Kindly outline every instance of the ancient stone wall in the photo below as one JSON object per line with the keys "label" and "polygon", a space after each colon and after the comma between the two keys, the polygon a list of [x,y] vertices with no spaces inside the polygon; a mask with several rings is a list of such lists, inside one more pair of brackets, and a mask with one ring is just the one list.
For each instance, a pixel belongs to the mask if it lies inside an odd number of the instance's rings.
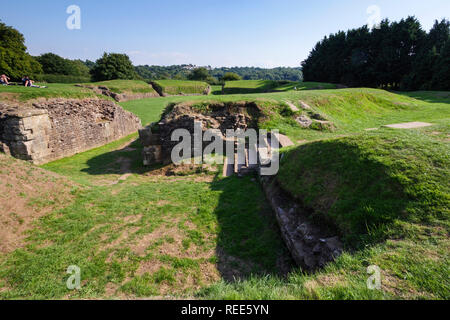
{"label": "ancient stone wall", "polygon": [[[219,129],[224,137],[227,129],[231,129],[235,130],[240,129],[245,130],[249,128],[257,128],[258,118],[262,115],[259,108],[254,102],[236,102],[234,103],[219,103],[208,105],[205,110],[198,109],[188,104],[184,103],[169,106],[159,123],[155,126],[150,126],[144,129],[140,130],[140,139],[144,147],[144,165],[150,165],[154,163],[171,163],[171,154],[172,150],[179,142],[170,140],[174,130],[182,128],[188,130],[193,136],[194,132],[194,122],[199,122],[203,132],[209,129]],[[203,148],[207,146],[210,142],[203,142]]]}
{"label": "ancient stone wall", "polygon": [[17,158],[31,161],[36,164],[40,164],[79,153],[105,144],[121,138],[134,132],[141,128],[141,121],[133,114],[124,110],[113,102],[99,99],[86,99],[82,100],[70,99],[52,99],[41,102],[37,102],[27,107],[0,103],[0,150]]}

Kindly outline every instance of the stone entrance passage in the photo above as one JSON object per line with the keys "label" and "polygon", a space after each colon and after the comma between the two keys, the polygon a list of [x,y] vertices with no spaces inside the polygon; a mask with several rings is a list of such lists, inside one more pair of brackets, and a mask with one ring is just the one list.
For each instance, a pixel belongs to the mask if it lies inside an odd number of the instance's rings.
{"label": "stone entrance passage", "polygon": [[[250,129],[257,129],[258,120],[262,113],[258,106],[253,102],[235,102],[237,103],[212,104],[202,109],[183,103],[172,105],[168,107],[159,123],[155,123],[139,131],[140,139],[144,147],[143,156],[143,162],[146,166],[154,164],[172,164],[171,151],[178,142],[171,141],[172,133],[178,129],[183,129],[188,131],[193,138],[195,131],[195,123],[199,124],[202,134],[211,129],[218,131],[222,140],[224,155],[224,165],[223,176],[230,176],[234,174],[245,175],[258,170],[261,165],[261,160],[271,159],[272,154],[270,149],[271,137],[254,145],[249,145],[250,141],[246,140],[243,152],[238,152],[238,145],[237,138],[226,136],[228,130],[245,132]],[[280,134],[278,138],[280,147],[295,145],[288,137]],[[225,156],[227,148],[230,144],[234,146],[234,154]],[[211,143],[202,141],[202,151]],[[192,150],[194,150],[194,143],[192,142]]]}

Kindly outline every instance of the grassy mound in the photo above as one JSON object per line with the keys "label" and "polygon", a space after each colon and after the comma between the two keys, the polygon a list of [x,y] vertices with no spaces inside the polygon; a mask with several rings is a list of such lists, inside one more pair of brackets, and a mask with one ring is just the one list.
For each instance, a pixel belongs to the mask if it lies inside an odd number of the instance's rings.
{"label": "grassy mound", "polygon": [[[153,99],[144,99],[121,103],[123,107],[139,116],[144,124],[155,121],[168,104],[182,102],[204,103],[231,102],[242,101],[255,102],[259,105],[265,103],[280,107],[279,111],[274,113],[265,123],[262,128],[269,129],[274,128],[279,129],[281,133],[288,135],[294,141],[305,140],[309,141],[344,134],[363,131],[367,129],[398,122],[415,121],[430,121],[434,123],[442,123],[450,117],[450,109],[448,105],[450,101],[443,93],[436,93],[440,97],[433,100],[429,93],[420,93],[398,94],[376,89],[361,88],[360,89],[320,90],[291,91],[271,93],[225,95],[197,96],[186,97],[178,96]],[[305,113],[301,107],[300,101],[307,103],[312,109],[313,113],[321,114],[325,119],[332,121],[338,129],[333,133],[322,131],[304,129],[295,121],[295,117]],[[296,113],[291,112],[287,106],[287,101],[297,106],[301,110]]]}
{"label": "grassy mound", "polygon": [[[363,299],[450,299],[450,284],[448,280],[450,260],[449,220],[450,168],[448,137],[449,125],[442,125],[431,128],[409,131],[399,131],[387,129],[361,135],[310,143],[287,151],[282,161],[278,179],[282,187],[315,211],[311,217],[320,223],[328,223],[340,231],[349,249],[334,262],[315,274],[308,275],[295,270],[284,279],[272,276],[252,278],[232,283],[221,282],[199,292],[199,297],[210,299],[340,299],[348,300]],[[368,266],[378,266],[381,278],[381,290],[371,290],[367,288]]]}
{"label": "grassy mound", "polygon": [[277,92],[281,92],[295,90],[307,90],[330,89],[337,89],[336,85],[327,83],[305,82],[279,81],[263,80],[241,80],[237,81],[232,81],[226,82],[224,89],[224,94],[245,94],[254,93]]}
{"label": "grassy mound", "polygon": [[160,80],[156,81],[151,82],[155,88],[160,94],[169,95],[182,95],[197,94],[201,95],[205,93],[209,85],[207,83],[199,81],[170,80]]}
{"label": "grassy mound", "polygon": [[410,224],[406,225],[402,222],[435,226],[444,225],[449,232],[450,182],[450,149],[449,144],[416,131],[401,131],[385,129],[379,132],[362,134],[357,136],[328,140],[307,144],[287,152],[281,166],[278,179],[282,187],[314,211],[313,218],[328,222],[337,228],[348,244],[355,246],[360,240],[373,241],[388,237],[404,237],[409,230]]}
{"label": "grassy mound", "polygon": [[49,99],[52,98],[68,98],[78,99],[98,97],[101,98],[107,98],[103,96],[95,93],[91,90],[87,88],[76,87],[72,84],[59,84],[53,83],[51,84],[44,84],[49,88],[38,88],[19,86],[0,86],[0,101],[24,102],[41,98]]}
{"label": "grassy mound", "polygon": [[57,208],[59,208],[70,201],[72,197],[70,193],[75,184],[69,180],[50,172],[38,168],[27,162],[15,159],[0,153],[0,229],[0,255],[8,253],[18,248],[22,248],[25,244],[26,233],[31,229],[40,217]]}
{"label": "grassy mound", "polygon": [[109,80],[111,81],[106,81],[86,84],[86,86],[100,86],[107,87],[111,91],[115,93],[121,94],[148,93],[152,93],[157,94],[157,92],[153,89],[151,85],[143,81],[137,80]]}

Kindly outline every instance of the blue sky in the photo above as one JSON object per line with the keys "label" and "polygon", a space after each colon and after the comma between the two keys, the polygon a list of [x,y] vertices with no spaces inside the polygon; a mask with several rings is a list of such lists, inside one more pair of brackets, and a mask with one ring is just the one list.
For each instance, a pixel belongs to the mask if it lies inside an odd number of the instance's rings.
{"label": "blue sky", "polygon": [[[371,15],[367,13],[367,8],[372,5],[379,6],[381,17],[396,20],[414,14],[421,22],[424,29],[430,29],[435,19],[450,18],[450,0],[314,0],[229,0],[225,1],[211,0],[130,0],[126,1],[106,0],[67,0],[12,1],[2,0],[0,18],[5,23],[18,29],[25,35],[27,48],[32,55],[53,52],[64,57],[96,60],[103,52],[114,52],[127,53],[135,64],[165,65],[191,63],[198,65],[225,66],[257,66],[264,67],[287,66],[299,66],[316,42],[328,34],[366,24]],[[66,26],[67,15],[66,10],[69,5],[78,5],[81,9],[81,30],[69,30]]]}

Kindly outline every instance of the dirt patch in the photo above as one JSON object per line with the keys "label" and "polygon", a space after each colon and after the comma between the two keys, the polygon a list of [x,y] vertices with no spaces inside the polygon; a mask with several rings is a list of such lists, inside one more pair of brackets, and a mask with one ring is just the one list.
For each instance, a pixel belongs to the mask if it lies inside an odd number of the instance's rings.
{"label": "dirt patch", "polygon": [[6,92],[1,92],[0,95],[0,100],[5,101],[14,102],[18,102],[19,95],[18,93]]}
{"label": "dirt patch", "polygon": [[314,296],[317,296],[316,291],[319,288],[328,287],[343,286],[347,285],[344,277],[340,275],[336,275],[324,274],[326,275],[321,275],[319,276],[315,279],[309,280],[304,283],[304,286],[307,291]]}
{"label": "dirt patch", "polygon": [[0,153],[0,252],[7,253],[24,246],[26,237],[25,232],[32,229],[37,219],[54,210],[68,205],[73,198],[70,193],[71,188],[76,185],[53,173],[46,171],[24,161],[17,160]]}
{"label": "dirt patch", "polygon": [[390,128],[401,129],[410,129],[426,127],[432,126],[434,124],[422,122],[409,122],[407,123],[401,123],[397,124],[385,125],[384,127]]}
{"label": "dirt patch", "polygon": [[[205,165],[199,165],[189,164],[177,165],[171,164],[158,169],[152,170],[145,174],[148,176],[163,176],[168,177],[181,176],[179,177],[187,176],[191,176],[195,175],[196,179],[208,181],[214,177],[208,173],[212,173],[218,170],[218,168]],[[200,175],[198,174],[205,173],[205,175]]]}

